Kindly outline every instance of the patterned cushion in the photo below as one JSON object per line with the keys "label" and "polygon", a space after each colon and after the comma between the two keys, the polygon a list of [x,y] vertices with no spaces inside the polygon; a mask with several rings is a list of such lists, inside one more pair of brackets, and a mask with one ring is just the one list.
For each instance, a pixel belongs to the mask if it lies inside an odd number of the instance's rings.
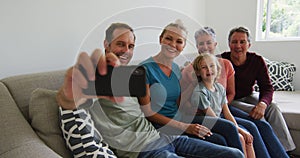
{"label": "patterned cushion", "polygon": [[[293,85],[292,83],[294,74],[296,73],[296,67],[294,64],[286,62],[272,61],[268,59],[264,58],[265,61],[267,65],[271,81],[272,84],[275,91],[293,91],[295,90]],[[258,90],[258,86],[256,85],[255,84],[254,88],[257,92]]]}
{"label": "patterned cushion", "polygon": [[267,59],[265,60],[268,66],[270,76],[274,90],[290,91],[294,91],[294,86],[292,85],[293,77],[296,71],[296,67],[294,64],[286,62],[271,61]]}

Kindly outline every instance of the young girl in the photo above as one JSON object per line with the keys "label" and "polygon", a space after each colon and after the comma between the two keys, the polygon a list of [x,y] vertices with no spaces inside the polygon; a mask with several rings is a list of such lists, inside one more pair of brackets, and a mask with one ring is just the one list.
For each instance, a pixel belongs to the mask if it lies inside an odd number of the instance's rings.
{"label": "young girl", "polygon": [[217,59],[214,55],[207,53],[201,53],[193,62],[193,67],[198,78],[199,82],[198,86],[194,89],[191,100],[192,105],[196,106],[208,116],[220,117],[221,113],[223,113],[225,119],[232,121],[238,129],[240,136],[240,138],[246,158],[255,158],[255,155],[253,145],[253,138],[251,134],[242,128],[238,126],[236,121],[230,112],[227,104],[226,93],[224,87],[220,84],[216,82],[217,79],[220,73],[221,67]]}

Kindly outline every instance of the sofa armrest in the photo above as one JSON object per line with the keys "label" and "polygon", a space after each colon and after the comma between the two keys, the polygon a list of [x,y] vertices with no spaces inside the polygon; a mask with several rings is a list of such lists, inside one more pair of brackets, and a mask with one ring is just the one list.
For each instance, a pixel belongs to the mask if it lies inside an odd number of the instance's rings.
{"label": "sofa armrest", "polygon": [[61,157],[53,151],[43,143],[36,134],[24,117],[14,101],[5,85],[1,81],[0,83],[0,141],[0,157],[7,157],[11,158],[12,157],[16,158],[21,157],[23,158],[26,157],[30,158],[35,157],[45,157],[46,154],[48,158],[49,157]]}
{"label": "sofa armrest", "polygon": [[297,91],[275,91],[274,94],[274,99],[277,103],[282,112],[286,122],[291,134],[293,139],[296,146],[296,150],[295,150],[291,153],[294,154],[298,156],[300,156],[300,122],[296,120],[300,120],[300,90],[295,90]]}
{"label": "sofa armrest", "polygon": [[28,142],[28,144],[24,144],[21,146],[16,147],[4,153],[1,153],[0,156],[2,158],[35,158],[39,157],[56,158],[62,158],[61,156],[56,153],[47,146],[44,143],[37,140],[34,140],[34,142]]}

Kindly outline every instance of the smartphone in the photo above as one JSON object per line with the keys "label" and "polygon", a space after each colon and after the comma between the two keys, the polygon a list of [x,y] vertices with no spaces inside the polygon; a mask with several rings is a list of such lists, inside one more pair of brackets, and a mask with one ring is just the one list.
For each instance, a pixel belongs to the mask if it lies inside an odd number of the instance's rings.
{"label": "smartphone", "polygon": [[[107,68],[107,74],[105,75],[101,75],[99,74],[97,68],[95,72],[96,80],[94,81],[88,81],[88,88],[83,90],[83,93],[87,95],[108,96],[123,96],[142,97],[146,95],[146,72],[144,67],[142,66],[137,65],[125,66],[121,66],[115,67],[108,65]],[[81,68],[80,67],[81,71],[86,77],[85,71],[84,73],[82,66]]]}

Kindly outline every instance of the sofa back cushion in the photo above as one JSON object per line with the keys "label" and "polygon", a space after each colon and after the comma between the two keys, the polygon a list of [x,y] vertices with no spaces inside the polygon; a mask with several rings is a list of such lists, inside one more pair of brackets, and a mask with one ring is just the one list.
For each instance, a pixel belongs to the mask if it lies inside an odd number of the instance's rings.
{"label": "sofa back cushion", "polygon": [[62,132],[60,128],[59,121],[59,111],[58,107],[59,107],[56,101],[56,97],[57,91],[50,90],[39,88],[32,92],[31,98],[29,104],[29,112],[30,124],[37,134],[45,143],[48,146],[53,150],[60,155],[65,158],[70,158],[72,157],[72,153],[68,150],[62,135]]}
{"label": "sofa back cushion", "polygon": [[28,106],[32,91],[38,88],[44,88],[52,90],[57,90],[63,83],[64,76],[65,72],[65,70],[61,70],[59,71],[43,72],[39,73],[22,75],[15,76],[2,79],[1,81],[5,84],[12,96],[12,97],[16,103],[23,115],[27,120],[28,121],[29,120],[28,113]]}

